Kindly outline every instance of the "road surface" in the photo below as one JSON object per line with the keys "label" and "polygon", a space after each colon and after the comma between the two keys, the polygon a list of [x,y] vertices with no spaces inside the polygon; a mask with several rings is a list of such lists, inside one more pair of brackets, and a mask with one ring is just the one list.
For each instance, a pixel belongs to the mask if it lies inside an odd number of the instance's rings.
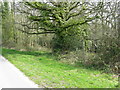
{"label": "road surface", "polygon": [[10,62],[0,55],[0,89],[1,90],[1,88],[38,88],[38,85],[37,85],[30,80],[27,78],[29,77],[27,77],[18,69],[12,64]]}

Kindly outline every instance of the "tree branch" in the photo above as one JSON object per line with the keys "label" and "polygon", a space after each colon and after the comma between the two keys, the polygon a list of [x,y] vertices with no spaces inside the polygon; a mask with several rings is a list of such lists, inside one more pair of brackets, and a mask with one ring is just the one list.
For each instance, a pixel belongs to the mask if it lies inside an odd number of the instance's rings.
{"label": "tree branch", "polygon": [[27,34],[31,35],[36,34],[36,35],[41,34],[52,34],[56,32],[47,32],[49,31],[45,32],[29,32],[19,29],[18,30],[20,31]]}
{"label": "tree branch", "polygon": [[74,8],[78,7],[80,2],[77,2],[74,6],[69,9],[69,11],[73,10]]}
{"label": "tree branch", "polygon": [[39,27],[40,28],[35,27],[37,28],[33,27],[29,27],[27,24],[17,23],[15,24],[19,24],[28,28],[29,29],[41,29],[45,31],[55,31],[53,30],[49,30],[45,28]]}
{"label": "tree branch", "polygon": [[78,13],[74,14],[73,13],[67,17],[69,18],[66,19],[66,21],[73,17],[80,15],[82,12],[83,11],[85,10],[80,10]]}
{"label": "tree branch", "polygon": [[74,26],[86,24],[86,23],[95,19],[95,18],[91,19],[88,19],[83,22],[79,23],[76,23],[69,25],[63,28],[68,28]]}

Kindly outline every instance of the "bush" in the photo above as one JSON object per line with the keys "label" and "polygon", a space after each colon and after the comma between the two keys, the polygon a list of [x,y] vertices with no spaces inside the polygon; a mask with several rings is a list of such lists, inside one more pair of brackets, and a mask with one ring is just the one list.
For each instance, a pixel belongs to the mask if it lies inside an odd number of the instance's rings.
{"label": "bush", "polygon": [[117,73],[118,72],[118,68],[120,68],[119,65],[120,67],[120,60],[119,62],[120,53],[120,49],[118,39],[110,37],[106,36],[108,37],[102,37],[104,38],[101,42],[101,44],[97,47],[99,47],[97,53],[98,51],[99,58],[100,56],[99,61],[102,60],[100,61],[104,62],[104,66],[105,64],[106,66],[111,68],[112,70],[113,71]]}
{"label": "bush", "polygon": [[60,57],[62,62],[70,63],[71,64],[82,64],[86,66],[90,66],[94,64],[96,62],[94,61],[97,55],[94,53],[87,52],[83,50],[77,50],[75,51],[74,51],[64,55],[60,55],[62,56]]}
{"label": "bush", "polygon": [[118,39],[111,37],[105,36],[100,40],[98,41],[100,42],[97,46],[96,52],[91,52],[87,51],[80,49],[82,50],[78,50],[70,52],[67,54],[61,55],[60,58],[62,62],[73,64],[81,64],[88,67],[93,67],[97,69],[101,69],[106,71],[109,72],[113,72],[118,73],[118,71],[120,67],[120,63],[119,59],[120,55],[120,47],[118,46],[119,44]]}

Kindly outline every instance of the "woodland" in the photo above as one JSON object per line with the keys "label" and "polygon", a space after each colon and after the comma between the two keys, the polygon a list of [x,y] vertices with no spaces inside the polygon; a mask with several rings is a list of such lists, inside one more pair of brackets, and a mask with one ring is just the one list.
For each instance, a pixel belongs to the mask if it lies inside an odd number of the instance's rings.
{"label": "woodland", "polygon": [[93,68],[99,70],[101,70],[106,73],[112,73],[119,74],[120,72],[120,2],[117,1],[119,0],[109,2],[105,2],[105,0],[102,0],[98,2],[85,2],[87,1],[76,2],[67,0],[63,2],[51,0],[48,0],[44,2],[28,2],[23,0],[22,2],[0,2],[1,26],[2,24],[2,43],[0,43],[1,44],[3,48],[10,49],[14,49],[20,51],[28,51],[32,52],[37,51],[43,51],[50,52],[53,56],[57,58],[56,61],[58,61],[72,65],[76,65],[78,67],[83,66],[89,68]]}

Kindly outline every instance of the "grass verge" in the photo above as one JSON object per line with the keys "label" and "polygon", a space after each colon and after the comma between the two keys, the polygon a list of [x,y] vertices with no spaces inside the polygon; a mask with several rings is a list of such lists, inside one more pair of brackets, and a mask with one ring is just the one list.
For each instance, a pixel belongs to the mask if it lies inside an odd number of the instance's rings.
{"label": "grass verge", "polygon": [[87,68],[80,66],[82,67],[77,67],[73,66],[63,63],[60,62],[56,60],[56,59],[51,53],[47,52],[37,51],[38,52],[23,51],[19,51],[8,49],[3,48],[3,56],[9,60],[12,63],[19,69],[27,76],[37,84],[40,86],[38,87],[55,88],[116,88],[116,87],[118,84],[118,78],[113,75],[114,74],[109,74],[101,73],[101,71],[91,69],[87,69]]}

